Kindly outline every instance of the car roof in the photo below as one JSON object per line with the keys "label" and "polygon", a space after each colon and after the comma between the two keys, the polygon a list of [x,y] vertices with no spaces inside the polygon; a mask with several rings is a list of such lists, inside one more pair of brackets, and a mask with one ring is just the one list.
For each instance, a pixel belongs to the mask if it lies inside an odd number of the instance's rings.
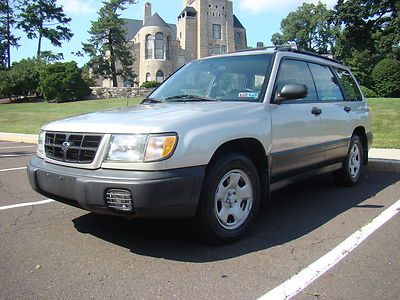
{"label": "car roof", "polygon": [[210,56],[202,59],[211,59],[217,57],[247,56],[248,55],[271,54],[275,53],[282,57],[291,57],[311,61],[318,63],[326,64],[337,67],[342,69],[349,70],[348,68],[339,61],[333,58],[322,55],[315,53],[303,50],[296,49],[289,46],[272,46],[270,47],[256,48],[252,49],[248,49],[236,52],[228,53],[214,56]]}

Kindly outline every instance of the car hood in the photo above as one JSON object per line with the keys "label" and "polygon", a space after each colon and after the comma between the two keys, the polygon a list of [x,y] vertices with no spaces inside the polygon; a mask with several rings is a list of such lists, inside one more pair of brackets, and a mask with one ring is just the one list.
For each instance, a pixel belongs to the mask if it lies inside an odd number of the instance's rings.
{"label": "car hood", "polygon": [[187,127],[190,123],[198,125],[199,118],[206,123],[216,122],[212,118],[224,118],[228,115],[235,118],[249,110],[253,110],[256,107],[260,107],[261,103],[233,102],[216,102],[196,102],[174,103],[164,103],[144,104],[132,107],[119,108],[72,117],[47,124],[41,129],[49,131],[70,132],[95,133],[136,133],[141,134],[177,131],[183,124]]}

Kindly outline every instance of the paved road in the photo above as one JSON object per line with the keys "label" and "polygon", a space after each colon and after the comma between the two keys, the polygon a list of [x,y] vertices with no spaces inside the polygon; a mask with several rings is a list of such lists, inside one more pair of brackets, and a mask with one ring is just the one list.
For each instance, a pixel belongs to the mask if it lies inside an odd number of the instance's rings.
{"label": "paved road", "polygon": [[[55,202],[41,205],[0,210],[0,299],[33,298],[129,298],[147,299],[151,298],[238,299],[256,299],[283,282],[328,252],[361,227],[369,222],[400,198],[400,174],[366,172],[358,186],[351,188],[337,188],[329,175],[320,176],[291,186],[272,195],[273,203],[269,209],[261,212],[251,233],[243,240],[233,244],[220,247],[210,246],[194,237],[192,223],[185,221],[130,221],[123,219],[96,215]],[[400,214],[384,225],[336,266],[297,295],[297,299],[394,299],[400,297],[400,232]],[[25,169],[0,172],[0,207],[46,199],[31,190],[28,183]],[[24,167],[34,149],[31,145],[0,142],[0,170]]]}

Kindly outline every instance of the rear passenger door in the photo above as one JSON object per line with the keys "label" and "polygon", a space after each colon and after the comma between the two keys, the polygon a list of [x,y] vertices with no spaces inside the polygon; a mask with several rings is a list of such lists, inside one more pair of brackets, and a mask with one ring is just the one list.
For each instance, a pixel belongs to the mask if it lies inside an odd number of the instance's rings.
{"label": "rear passenger door", "polygon": [[369,110],[366,108],[363,97],[356,82],[354,78],[349,71],[343,69],[335,68],[334,69],[341,83],[342,89],[345,95],[347,108],[349,117],[352,124],[353,129],[357,127],[360,124],[365,124],[368,114]]}
{"label": "rear passenger door", "polygon": [[319,101],[318,106],[321,110],[322,129],[324,133],[322,140],[326,146],[326,153],[325,162],[329,164],[342,161],[345,157],[347,153],[349,143],[353,128],[349,112],[351,111],[349,104],[346,100],[341,88],[338,78],[329,66],[312,63],[308,63],[313,76],[315,83]]}
{"label": "rear passenger door", "polygon": [[[272,156],[271,177],[271,181],[274,182],[283,178],[314,168],[324,161],[325,153],[325,149],[322,139],[325,131],[321,130],[322,124],[320,115],[314,109],[318,104],[318,98],[312,76],[309,68],[306,62],[298,60],[288,59],[283,59],[281,62],[275,84],[274,95],[270,105],[270,109],[272,126],[272,143],[271,150]],[[291,100],[282,102],[274,102],[276,96],[286,84],[303,84],[307,86],[308,90],[308,96],[302,99]]]}

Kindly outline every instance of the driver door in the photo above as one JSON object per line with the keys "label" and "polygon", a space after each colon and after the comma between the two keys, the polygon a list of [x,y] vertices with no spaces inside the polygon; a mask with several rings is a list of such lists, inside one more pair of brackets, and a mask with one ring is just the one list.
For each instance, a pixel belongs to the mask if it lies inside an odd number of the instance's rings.
{"label": "driver door", "polygon": [[275,103],[271,100],[270,109],[272,124],[272,144],[271,151],[272,155],[271,178],[272,182],[312,169],[323,163],[325,155],[325,149],[322,139],[324,133],[322,129],[322,123],[320,115],[318,112],[318,99],[312,75],[306,62],[289,59],[282,59],[275,84],[275,97],[286,84],[303,84],[307,86],[308,90],[308,94],[304,99],[289,100]]}

